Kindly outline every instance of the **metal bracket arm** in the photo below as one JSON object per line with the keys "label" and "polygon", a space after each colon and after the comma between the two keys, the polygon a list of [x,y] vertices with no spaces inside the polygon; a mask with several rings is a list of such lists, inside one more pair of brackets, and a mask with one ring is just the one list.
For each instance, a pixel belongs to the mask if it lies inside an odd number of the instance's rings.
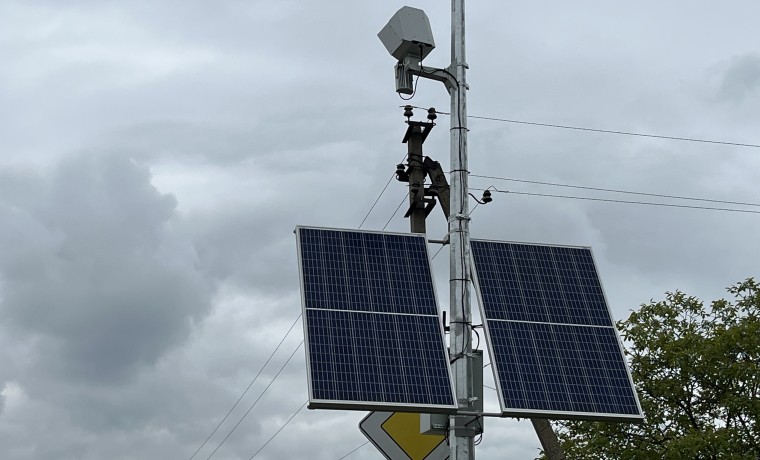
{"label": "metal bracket arm", "polygon": [[448,69],[441,69],[432,67],[422,66],[418,58],[412,57],[407,57],[404,61],[400,61],[399,64],[409,73],[416,76],[442,82],[449,93],[454,89],[458,87],[458,83],[453,73]]}
{"label": "metal bracket arm", "polygon": [[437,192],[442,209],[447,220],[449,219],[450,211],[450,188],[447,179],[439,162],[437,162],[428,157],[425,157],[423,164],[430,179]]}

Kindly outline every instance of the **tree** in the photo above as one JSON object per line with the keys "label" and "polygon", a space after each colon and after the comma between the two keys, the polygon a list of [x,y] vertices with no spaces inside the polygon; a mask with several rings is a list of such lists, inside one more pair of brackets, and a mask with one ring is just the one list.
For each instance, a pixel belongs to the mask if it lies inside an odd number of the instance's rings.
{"label": "tree", "polygon": [[644,304],[627,319],[616,324],[626,344],[626,352],[646,419],[642,424],[567,421],[560,423],[560,436],[568,458],[637,460],[662,459],[743,459],[760,460],[760,285],[751,278],[727,289],[734,300],[716,300],[706,307],[701,301],[679,291],[666,293],[666,300]]}

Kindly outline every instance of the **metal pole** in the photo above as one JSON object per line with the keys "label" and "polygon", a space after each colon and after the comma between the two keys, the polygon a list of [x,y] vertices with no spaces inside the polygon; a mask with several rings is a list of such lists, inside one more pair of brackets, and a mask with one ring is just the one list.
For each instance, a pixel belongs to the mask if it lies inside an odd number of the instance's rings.
{"label": "metal pole", "polygon": [[[450,311],[451,315],[450,340],[450,350],[455,389],[459,408],[463,410],[473,410],[471,379],[469,362],[471,358],[471,314],[469,288],[469,232],[466,93],[465,28],[464,0],[452,0],[451,33],[451,47],[452,61],[449,70],[457,80],[451,91],[450,151],[451,159],[451,206],[449,220],[450,252]],[[453,416],[450,420],[450,434],[449,439],[451,460],[467,460],[474,459],[474,438],[463,432],[458,433],[462,418]]]}
{"label": "metal pole", "polygon": [[[465,21],[464,0],[452,0],[451,33],[451,46],[452,60],[449,70],[457,81],[450,91],[451,101],[450,120],[451,186],[451,207],[449,219],[450,251],[450,307],[451,321],[450,346],[455,389],[460,411],[473,411],[472,399],[473,395],[471,368],[471,312],[469,288],[471,277],[469,270],[470,254],[469,231],[467,134],[466,77],[465,36]],[[457,419],[461,427],[463,417],[452,417],[450,423],[450,460],[474,460],[473,437],[462,430],[457,437]],[[532,419],[535,430],[547,455],[550,460],[562,460],[566,458],[559,442],[548,420]]]}

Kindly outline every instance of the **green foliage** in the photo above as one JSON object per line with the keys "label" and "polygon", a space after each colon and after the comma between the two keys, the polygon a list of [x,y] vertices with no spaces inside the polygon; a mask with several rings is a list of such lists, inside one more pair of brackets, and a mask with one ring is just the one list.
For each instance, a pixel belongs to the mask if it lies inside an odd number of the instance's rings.
{"label": "green foliage", "polygon": [[618,323],[646,419],[642,424],[586,422],[561,422],[559,434],[569,459],[610,459],[633,460],[666,459],[760,459],[760,285],[751,278],[727,289],[734,300],[716,300],[708,308],[699,300],[681,292],[667,293],[664,301],[646,303],[626,320]]}

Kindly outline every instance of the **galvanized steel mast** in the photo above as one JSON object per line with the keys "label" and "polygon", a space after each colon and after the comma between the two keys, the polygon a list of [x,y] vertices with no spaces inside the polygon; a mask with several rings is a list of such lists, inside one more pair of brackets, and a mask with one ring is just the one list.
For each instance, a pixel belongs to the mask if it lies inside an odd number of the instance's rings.
{"label": "galvanized steel mast", "polygon": [[[451,31],[451,63],[449,70],[453,75],[456,83],[450,90],[451,101],[450,120],[450,162],[451,212],[449,218],[450,258],[450,351],[456,396],[460,409],[471,410],[473,394],[471,372],[471,311],[469,285],[471,277],[469,269],[470,251],[468,189],[466,78],[465,31],[465,21],[464,0],[452,0]],[[467,460],[474,459],[473,437],[465,432],[464,418],[460,416],[452,416],[450,422],[450,460]]]}

